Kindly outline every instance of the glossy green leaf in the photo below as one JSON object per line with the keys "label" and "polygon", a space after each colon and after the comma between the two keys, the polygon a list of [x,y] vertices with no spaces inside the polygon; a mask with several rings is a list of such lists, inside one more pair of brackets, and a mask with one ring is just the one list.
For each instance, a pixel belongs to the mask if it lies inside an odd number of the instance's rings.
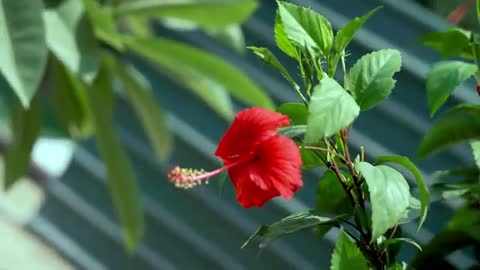
{"label": "glossy green leaf", "polygon": [[401,57],[400,52],[392,49],[386,49],[373,52],[360,58],[349,71],[347,77],[347,89],[349,89],[363,112],[370,109],[387,99],[396,83],[392,76],[401,69]]}
{"label": "glossy green leaf", "polygon": [[68,67],[71,72],[80,76],[89,83],[94,78],[99,67],[99,62],[98,45],[91,26],[86,17],[85,11],[81,2],[77,0],[65,0],[55,9],[43,11],[43,18],[46,30],[46,39],[48,47],[63,64]]}
{"label": "glossy green leaf", "polygon": [[263,90],[240,71],[220,58],[214,55],[179,42],[161,38],[137,38],[125,37],[123,40],[128,46],[133,51],[160,65],[169,71],[178,74],[187,73],[205,78],[223,87],[235,97],[248,105],[254,105],[273,109],[273,103]]}
{"label": "glossy green leaf", "polygon": [[433,116],[438,109],[442,106],[450,95],[455,89],[458,86],[464,81],[475,74],[478,69],[476,65],[458,61],[445,61],[434,64],[427,77],[427,84],[426,84],[428,103],[430,116]]}
{"label": "glossy green leaf", "polygon": [[402,156],[382,156],[376,159],[375,164],[381,164],[390,162],[399,164],[411,172],[412,176],[413,175],[419,190],[421,205],[421,212],[420,219],[417,230],[419,230],[423,224],[426,218],[428,212],[429,200],[430,195],[428,189],[422,176],[420,172],[416,166],[406,157]]}
{"label": "glossy green leaf", "polygon": [[424,137],[417,152],[417,156],[420,158],[424,158],[429,155],[435,152],[443,149],[449,146],[466,141],[480,138],[480,106],[465,104],[464,105],[460,105],[444,113],[433,125]]}
{"label": "glossy green leaf", "polygon": [[23,106],[28,107],[32,98],[36,92],[43,76],[47,61],[47,48],[45,38],[45,32],[42,17],[43,1],[19,0],[2,0],[0,3],[0,72],[5,78],[20,100]]}
{"label": "glossy green leaf", "polygon": [[96,132],[96,141],[99,152],[105,164],[107,183],[116,213],[120,221],[127,250],[133,252],[140,243],[142,237],[144,232],[144,219],[140,194],[131,164],[121,143],[113,127],[113,90],[111,84],[111,78],[106,66],[102,66],[92,86],[88,91],[88,96],[89,104],[95,116],[94,121]]}
{"label": "glossy green leaf", "polygon": [[77,139],[86,138],[92,135],[94,131],[93,119],[93,115],[88,104],[87,89],[77,77],[73,74],[58,60],[52,57],[52,86],[50,94],[51,104],[54,112],[54,116],[58,121],[67,134]]}
{"label": "glossy green leaf", "polygon": [[277,222],[270,225],[263,225],[242,245],[242,249],[254,241],[258,240],[260,243],[259,247],[262,248],[266,247],[269,242],[281,236],[298,231],[304,229],[312,228],[319,225],[323,225],[334,226],[338,224],[346,216],[329,217],[321,216],[317,211],[313,210],[302,212],[284,218]]}
{"label": "glossy green leaf", "polygon": [[251,50],[266,63],[270,65],[279,71],[288,81],[291,85],[298,89],[300,89],[299,87],[293,79],[289,74],[288,72],[268,48],[263,48],[252,46],[246,47]]}
{"label": "glossy green leaf", "polygon": [[335,173],[330,170],[327,170],[318,182],[316,198],[316,209],[322,212],[334,214],[344,214],[353,212],[353,207],[351,203],[348,198],[346,193],[338,179]]}
{"label": "glossy green leaf", "polygon": [[164,161],[170,156],[173,148],[173,137],[168,127],[165,113],[160,106],[152,92],[151,86],[142,74],[132,67],[124,67],[122,63],[117,63],[115,67],[116,72],[123,84],[123,89],[127,99],[133,107],[142,123],[148,137],[159,160]]}
{"label": "glossy green leaf", "polygon": [[480,141],[478,140],[471,142],[471,146],[473,155],[476,163],[477,167],[480,168]]}
{"label": "glossy green leaf", "polygon": [[351,41],[356,33],[371,16],[382,7],[377,7],[366,14],[360,17],[355,18],[337,32],[334,41],[334,47],[335,53],[341,53],[347,46]]}
{"label": "glossy green leaf", "polygon": [[385,233],[390,228],[397,224],[402,218],[410,203],[410,198],[409,185],[401,173],[390,167],[382,165],[374,166],[366,162],[360,162],[356,164],[356,168],[361,172],[368,186],[370,200],[372,207],[372,239],[374,240]]}
{"label": "glossy green leaf", "polygon": [[41,126],[41,108],[40,99],[37,94],[32,100],[29,109],[23,108],[18,99],[16,99],[13,107],[12,122],[11,128],[12,130],[12,140],[10,145],[5,154],[4,159],[5,170],[4,171],[4,187],[9,188],[17,180],[26,174],[30,165],[30,156],[35,142],[40,132]]}
{"label": "glossy green leaf", "polygon": [[458,28],[452,28],[442,32],[435,32],[424,35],[419,41],[425,45],[439,52],[442,57],[446,58],[459,55],[465,48],[469,46],[471,32]]}
{"label": "glossy green leaf", "polygon": [[287,55],[293,58],[296,58],[296,52],[295,48],[291,42],[288,38],[284,30],[284,27],[279,13],[277,10],[275,21],[274,30],[275,40],[277,47]]}
{"label": "glossy green leaf", "polygon": [[308,111],[307,107],[303,104],[299,103],[284,103],[277,108],[277,112],[288,116],[292,125],[305,125],[307,122],[308,115]]}
{"label": "glossy green leaf", "polygon": [[322,138],[333,135],[340,130],[349,126],[359,114],[360,109],[353,97],[348,94],[346,90],[342,87],[333,79],[326,77],[321,80],[319,85],[315,86],[309,105],[309,114],[307,122],[307,131],[305,140],[307,143],[314,142]]}
{"label": "glossy green leaf", "polygon": [[366,259],[355,243],[351,240],[345,232],[341,231],[336,243],[335,248],[332,255],[331,262],[330,270],[353,270],[351,269],[360,270],[369,270],[368,264]]}
{"label": "glossy green leaf", "polygon": [[93,0],[83,0],[83,2],[89,18],[94,28],[95,35],[100,39],[118,50],[124,50],[124,45],[119,34],[113,13],[111,9],[108,9],[100,5],[97,1]]}
{"label": "glossy green leaf", "polygon": [[258,3],[256,0],[244,0],[240,1],[232,0],[205,0],[201,1],[195,0],[175,1],[136,0],[138,1],[127,1],[119,4],[115,10],[116,15],[121,16],[156,16],[176,18],[190,21],[204,27],[222,27],[228,25],[241,23],[245,21],[256,8]]}
{"label": "glossy green leaf", "polygon": [[278,9],[284,31],[289,40],[297,47],[306,51],[310,51],[314,52],[319,51],[324,57],[328,56],[333,44],[333,31],[329,21],[319,14],[310,9],[285,2],[278,2]]}

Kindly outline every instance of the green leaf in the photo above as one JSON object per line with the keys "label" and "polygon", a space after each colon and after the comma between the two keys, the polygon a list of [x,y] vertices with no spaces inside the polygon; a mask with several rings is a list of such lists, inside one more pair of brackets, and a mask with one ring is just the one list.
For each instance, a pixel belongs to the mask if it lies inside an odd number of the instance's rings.
{"label": "green leaf", "polygon": [[95,116],[94,121],[96,132],[96,141],[99,152],[105,164],[106,170],[107,182],[108,186],[115,210],[122,226],[123,235],[127,250],[132,253],[140,243],[144,230],[144,220],[140,194],[131,164],[117,136],[112,124],[113,120],[113,93],[110,75],[106,66],[102,65],[100,70],[92,86],[88,91],[89,104]]}
{"label": "green leaf", "polygon": [[337,33],[334,40],[334,47],[335,53],[341,53],[347,46],[351,41],[356,33],[370,17],[382,7],[377,7],[366,14],[360,17],[356,17],[341,29]]}
{"label": "green leaf", "polygon": [[43,9],[43,5],[42,1],[19,0],[1,0],[0,5],[0,72],[4,77],[18,97],[21,103],[24,107],[28,107],[32,98],[36,92],[43,76],[47,61],[47,48],[45,38],[45,32],[41,14]]}
{"label": "green leaf", "polygon": [[480,170],[480,141],[477,140],[470,143],[471,144],[473,155],[477,166]]}
{"label": "green leaf", "polygon": [[417,230],[419,230],[423,224],[426,218],[428,210],[429,200],[430,195],[427,187],[425,183],[421,174],[417,168],[407,157],[401,156],[382,156],[376,159],[375,164],[381,164],[391,162],[396,163],[402,166],[411,172],[415,180],[419,190],[421,205],[421,212],[420,219]]}
{"label": "green leaf", "polygon": [[41,108],[40,99],[37,94],[32,100],[29,109],[23,108],[18,98],[16,99],[13,107],[12,124],[12,141],[4,157],[5,170],[4,173],[4,186],[7,188],[11,187],[18,179],[26,174],[30,165],[30,156],[35,142],[40,132],[41,126]]}
{"label": "green leaf", "polygon": [[115,66],[115,70],[123,84],[125,93],[128,101],[130,102],[142,123],[148,137],[159,160],[164,161],[170,156],[173,148],[173,137],[168,127],[165,113],[156,101],[156,99],[152,92],[151,86],[141,73],[132,67],[124,67],[122,63],[117,62]]}
{"label": "green leaf", "polygon": [[279,71],[288,81],[291,85],[297,89],[300,89],[296,82],[291,77],[288,72],[273,54],[270,50],[266,48],[261,47],[263,48],[252,46],[246,47],[251,50],[266,63],[270,65]]}
{"label": "green leaf", "polygon": [[438,109],[443,105],[449,96],[455,89],[458,86],[464,81],[476,73],[478,69],[476,65],[458,61],[444,61],[435,64],[430,71],[427,77],[427,86],[426,84],[428,103],[430,112],[430,116],[433,116]]}
{"label": "green leaf", "polygon": [[372,240],[376,239],[383,234],[390,228],[397,224],[402,218],[409,205],[410,198],[409,185],[401,173],[390,167],[382,165],[374,166],[366,162],[360,162],[356,164],[357,169],[361,172],[367,183],[372,207]]}
{"label": "green leaf", "polygon": [[95,35],[100,39],[116,49],[122,51],[124,48],[124,44],[123,44],[113,16],[112,10],[103,7],[98,3],[94,0],[83,0],[84,5],[91,22],[94,28]]}
{"label": "green leaf", "polygon": [[347,235],[344,231],[341,231],[338,239],[336,243],[335,248],[332,255],[331,262],[330,270],[350,270],[354,269],[359,270],[369,270],[368,264],[366,259],[362,253],[356,245]]}
{"label": "green leaf", "polygon": [[334,53],[330,55],[330,60],[328,61],[329,73],[332,77],[337,69],[336,68],[341,57],[344,53],[344,51],[353,38],[356,33],[363,25],[369,18],[371,16],[382,7],[377,7],[361,17],[356,17],[341,29],[337,33],[334,39],[334,45],[333,49]]}
{"label": "green leaf", "polygon": [[293,58],[296,58],[296,52],[295,48],[288,38],[284,30],[284,27],[279,13],[277,9],[277,11],[275,21],[274,31],[275,39],[277,47],[287,55]]}
{"label": "green leaf", "polygon": [[283,127],[278,129],[277,128],[277,133],[287,137],[292,138],[301,135],[305,134],[306,130],[306,125],[298,125],[296,126]]}
{"label": "green leaf", "polygon": [[227,121],[232,121],[234,117],[234,113],[233,106],[231,99],[226,88],[222,85],[218,83],[210,78],[204,76],[208,75],[201,75],[192,71],[184,70],[183,72],[179,70],[171,71],[171,73],[174,74],[177,79],[182,82],[187,86],[187,89],[191,91],[204,101],[208,105]]}
{"label": "green leaf", "polygon": [[307,107],[303,104],[299,103],[284,103],[277,108],[277,112],[288,116],[292,125],[305,125],[307,122],[308,115],[308,111]]}
{"label": "green leaf", "polygon": [[393,238],[385,241],[385,244],[388,245],[404,243],[406,243],[410,244],[416,248],[421,252],[422,251],[422,247],[416,242],[412,239],[406,238]]}
{"label": "green leaf", "polygon": [[395,84],[395,80],[393,78],[394,73],[400,71],[401,65],[401,56],[399,51],[391,49],[386,49],[373,52],[360,58],[349,71],[347,77],[347,89],[351,90],[354,97],[363,112],[370,109],[387,99],[391,92]]}
{"label": "green leaf", "polygon": [[187,45],[171,40],[160,38],[137,38],[125,37],[123,40],[131,50],[166,68],[167,70],[176,74],[188,73],[199,76],[203,78],[207,78],[216,84],[220,85],[230,92],[233,96],[248,105],[254,105],[273,109],[273,103],[267,95],[253,82],[246,76],[233,66],[229,64],[222,59],[214,55]]}
{"label": "green leaf", "polygon": [[463,207],[465,208],[458,209],[447,225],[447,230],[454,231],[461,231],[468,234],[472,237],[480,241],[480,210],[475,208]]}
{"label": "green leaf", "polygon": [[268,242],[286,234],[292,233],[303,229],[312,228],[319,225],[326,225],[333,226],[337,225],[337,224],[346,217],[344,215],[331,218],[331,217],[320,216],[318,212],[314,210],[308,210],[310,211],[301,212],[284,218],[277,222],[270,225],[263,225],[242,245],[242,249],[257,239],[260,243],[259,247],[263,248],[267,246]]}
{"label": "green leaf", "polygon": [[284,31],[289,40],[297,47],[306,51],[310,51],[314,52],[319,51],[324,57],[328,56],[333,44],[333,32],[329,21],[319,14],[310,9],[298,6],[285,2],[278,2],[278,9]]}
{"label": "green leaf", "polygon": [[446,58],[460,55],[465,48],[469,46],[471,32],[458,28],[451,28],[446,31],[442,32],[435,32],[424,35],[419,41],[425,45],[439,52],[442,57]]}
{"label": "green leaf", "polygon": [[443,114],[433,125],[424,137],[419,147],[417,154],[418,158],[423,158],[435,152],[455,144],[466,141],[480,138],[480,106],[476,105],[463,104],[452,109]]}
{"label": "green leaf", "polygon": [[340,214],[351,213],[353,212],[353,208],[348,198],[346,193],[338,179],[335,173],[328,169],[321,178],[318,183],[316,198],[316,209],[323,212],[334,214]]}
{"label": "green leaf", "polygon": [[88,103],[87,90],[80,80],[67,69],[59,60],[52,57],[52,86],[50,96],[55,117],[66,132],[68,134],[74,138],[80,139],[90,137],[94,132],[93,115]]}
{"label": "green leaf", "polygon": [[230,0],[206,0],[200,1],[196,0],[176,1],[137,0],[124,2],[118,5],[115,10],[115,14],[118,16],[132,15],[137,16],[158,16],[176,18],[190,21],[204,27],[222,27],[228,25],[242,23],[250,16],[257,7],[258,3],[256,0],[244,0],[240,1]]}
{"label": "green leaf", "polygon": [[43,12],[43,18],[46,29],[46,39],[48,47],[63,64],[68,67],[71,72],[81,76],[85,81],[90,82],[93,80],[99,67],[99,62],[98,45],[91,26],[86,18],[85,11],[81,2],[77,0],[66,0],[54,10],[47,10]]}
{"label": "green leaf", "polygon": [[303,164],[301,168],[305,171],[311,169],[325,166],[325,164],[321,158],[324,154],[318,153],[312,150],[301,148],[300,151],[301,156]]}
{"label": "green leaf", "polygon": [[309,115],[307,121],[307,131],[305,139],[306,143],[314,142],[322,138],[330,136],[342,129],[348,127],[354,120],[358,116],[360,108],[352,97],[334,80],[325,76],[320,82],[320,84],[314,87],[309,106]]}

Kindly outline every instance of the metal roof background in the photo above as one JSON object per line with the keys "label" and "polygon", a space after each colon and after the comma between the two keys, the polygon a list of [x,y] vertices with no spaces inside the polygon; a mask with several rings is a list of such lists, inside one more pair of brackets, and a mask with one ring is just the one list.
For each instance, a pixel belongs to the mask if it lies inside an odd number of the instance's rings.
{"label": "metal roof background", "polygon": [[[328,233],[325,239],[319,241],[312,232],[307,230],[284,237],[260,252],[255,248],[240,249],[241,244],[262,224],[271,223],[292,213],[315,206],[316,183],[322,172],[315,171],[305,175],[305,185],[291,201],[273,200],[260,209],[242,209],[236,202],[231,184],[227,183],[221,195],[215,183],[186,191],[176,189],[166,181],[165,165],[157,163],[138,122],[131,110],[122,100],[118,100],[116,122],[120,136],[129,153],[140,182],[146,214],[147,231],[143,243],[135,255],[129,256],[124,253],[120,232],[104,181],[104,167],[91,140],[76,148],[71,164],[65,174],[58,179],[48,179],[46,186],[47,200],[39,214],[27,226],[81,269],[328,269],[336,234],[334,230]],[[415,42],[423,33],[444,29],[448,26],[443,20],[411,1],[350,0],[292,1],[310,7],[329,19],[336,30],[355,16],[359,16],[380,5],[385,7],[377,12],[357,35],[349,48],[350,55],[347,60],[350,64],[369,51],[394,47],[402,52],[403,70],[396,75],[397,84],[389,100],[376,108],[361,115],[353,127],[351,142],[355,151],[363,144],[369,158],[393,153],[412,157],[422,136],[431,124],[426,108],[425,77],[431,64],[440,59],[437,54]],[[209,169],[219,165],[213,154],[218,140],[229,125],[180,85],[157,69],[138,59],[134,60],[151,81],[159,101],[169,112],[169,123],[176,136],[176,147],[172,160],[187,166]],[[215,53],[241,69],[265,88],[276,102],[298,101],[295,94],[276,72],[249,53],[241,55],[201,33],[178,33],[162,29],[162,33]],[[259,9],[243,27],[247,44],[274,48],[273,26],[276,7],[275,1],[262,1]],[[421,231],[416,235],[416,223],[405,224],[403,231],[423,244],[440,230],[454,210],[454,203],[431,204],[430,215]],[[472,161],[470,154],[463,146],[418,163],[426,178],[435,170]],[[455,92],[449,104],[468,101],[479,103],[473,88],[464,87]],[[468,254],[456,253],[450,257],[450,262],[462,268],[472,264],[473,260]],[[292,73],[296,74],[295,63],[276,54]],[[416,252],[406,247],[400,255],[406,260]]]}

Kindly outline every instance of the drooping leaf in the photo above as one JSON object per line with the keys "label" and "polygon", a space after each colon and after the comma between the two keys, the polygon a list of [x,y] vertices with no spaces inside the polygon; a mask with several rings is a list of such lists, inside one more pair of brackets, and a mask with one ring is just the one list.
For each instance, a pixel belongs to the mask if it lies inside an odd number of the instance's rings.
{"label": "drooping leaf", "polygon": [[336,175],[331,170],[327,170],[318,182],[316,198],[316,209],[322,212],[334,214],[347,214],[353,212],[353,208],[350,201],[349,201],[346,193],[338,179]]}
{"label": "drooping leaf", "polygon": [[84,6],[91,21],[94,28],[95,35],[100,39],[120,51],[124,49],[124,45],[121,40],[116,24],[113,14],[112,10],[104,7],[100,5],[97,1],[93,0],[83,0]]}
{"label": "drooping leaf", "polygon": [[303,104],[299,103],[284,103],[277,108],[277,112],[281,113],[288,116],[292,125],[305,125],[307,122],[308,115],[308,111],[307,107]]}
{"label": "drooping leaf", "polygon": [[401,173],[390,167],[382,165],[374,166],[366,162],[360,162],[356,164],[356,168],[361,172],[368,186],[370,200],[372,207],[372,240],[376,239],[400,221],[409,205],[410,199],[409,185]]}
{"label": "drooping leaf", "polygon": [[346,216],[329,217],[321,216],[317,211],[313,210],[298,213],[287,217],[277,222],[270,225],[263,225],[242,245],[242,249],[257,239],[260,243],[259,247],[264,248],[270,241],[275,239],[286,234],[292,233],[300,230],[305,229],[312,228],[318,225],[325,225],[334,226],[338,224]]}
{"label": "drooping leaf", "polygon": [[329,21],[319,14],[310,9],[285,2],[278,2],[278,9],[284,32],[288,38],[295,46],[304,50],[313,52],[318,51],[324,56],[328,56],[333,44],[333,31]]}
{"label": "drooping leaf", "polygon": [[77,0],[65,0],[55,9],[43,11],[43,20],[45,24],[46,32],[46,39],[48,47],[63,64],[73,73],[81,76],[85,81],[90,82],[94,78],[99,67],[99,62],[98,45],[91,26],[87,20],[85,11],[81,2]]}
{"label": "drooping leaf", "polygon": [[434,64],[427,77],[427,83],[426,87],[430,116],[433,116],[438,109],[442,106],[450,95],[455,89],[458,86],[464,81],[475,74],[478,69],[476,65],[458,61],[445,61]]}
{"label": "drooping leaf", "polygon": [[30,156],[35,142],[40,132],[41,126],[41,108],[40,99],[37,94],[31,101],[30,107],[27,109],[22,107],[19,99],[16,99],[13,107],[12,122],[11,128],[12,130],[12,140],[10,145],[5,154],[4,159],[5,168],[4,173],[4,186],[7,188],[11,187],[18,179],[26,174],[29,168],[31,159]]}
{"label": "drooping leaf", "polygon": [[325,164],[321,157],[323,157],[324,154],[319,153],[309,149],[301,148],[300,151],[301,156],[303,165],[301,167],[303,171],[304,171],[319,167],[323,167],[326,165]]}
{"label": "drooping leaf", "polygon": [[126,247],[129,252],[133,252],[140,242],[144,232],[144,219],[140,194],[131,164],[117,136],[112,124],[113,104],[113,90],[111,84],[111,78],[106,66],[101,66],[98,74],[93,83],[92,87],[87,91],[89,104],[95,116],[94,121],[96,132],[96,141],[99,152],[105,164],[107,183],[116,213],[120,221]]}
{"label": "drooping leaf", "polygon": [[471,146],[473,154],[477,167],[480,169],[480,141],[478,140],[474,140],[476,141],[471,142]]}
{"label": "drooping leaf", "polygon": [[55,117],[67,134],[77,139],[86,138],[92,135],[94,131],[93,117],[92,112],[88,104],[87,90],[83,83],[57,59],[52,56],[52,86],[50,95],[51,103]]}
{"label": "drooping leaf", "polygon": [[[115,9],[115,14],[119,16],[153,16],[177,18],[193,22],[204,27],[222,27],[226,25],[236,24],[244,22],[256,8],[258,3],[256,0],[244,0],[240,1],[230,0],[209,0],[199,1],[195,0],[177,1],[136,0],[138,1],[127,1],[119,4]],[[211,14],[213,10],[215,14]]]}
{"label": "drooping leaf", "polygon": [[458,28],[452,28],[442,32],[435,32],[424,35],[419,41],[425,45],[439,52],[442,57],[446,58],[459,55],[465,48],[469,46],[471,32]]}
{"label": "drooping leaf", "polygon": [[237,69],[220,58],[209,53],[178,42],[161,38],[138,38],[124,37],[123,40],[132,51],[143,56],[167,69],[168,71],[176,73],[188,73],[208,79],[224,88],[241,101],[249,105],[254,105],[269,108],[273,108],[273,103],[267,95],[253,82],[246,76]]}
{"label": "drooping leaf", "polygon": [[335,248],[332,255],[331,262],[330,270],[349,270],[353,269],[360,270],[369,270],[368,264],[366,259],[361,252],[354,242],[349,238],[345,232],[341,231],[336,243]]}
{"label": "drooping leaf", "polygon": [[349,71],[347,77],[347,88],[352,91],[352,95],[363,112],[370,109],[382,102],[390,95],[395,83],[393,75],[401,69],[401,59],[400,52],[392,49],[386,49],[373,52],[360,58]]}
{"label": "drooping leaf", "polygon": [[263,48],[252,46],[246,47],[251,50],[266,63],[270,65],[279,71],[288,81],[292,86],[298,89],[299,89],[299,87],[289,74],[288,72],[268,48]]}
{"label": "drooping leaf", "polygon": [[43,76],[47,61],[47,48],[45,38],[45,32],[42,19],[43,1],[17,0],[2,0],[0,3],[0,72],[4,77],[18,97],[24,107],[28,107],[32,98],[36,92]]}
{"label": "drooping leaf", "polygon": [[382,156],[376,159],[375,164],[381,164],[391,162],[396,163],[402,166],[411,172],[415,180],[419,190],[421,205],[421,211],[420,220],[418,226],[418,230],[420,229],[424,222],[426,218],[428,210],[429,200],[430,195],[427,187],[420,172],[417,168],[407,157],[399,156]]}
{"label": "drooping leaf", "polygon": [[277,47],[287,55],[293,58],[296,58],[296,55],[295,48],[288,38],[284,30],[284,28],[281,17],[278,10],[276,14],[274,30],[275,40]]}
{"label": "drooping leaf", "polygon": [[171,153],[173,146],[173,137],[168,127],[165,113],[159,105],[152,93],[151,86],[148,81],[144,78],[142,74],[132,67],[125,67],[120,63],[116,63],[115,69],[119,77],[123,84],[123,89],[127,99],[133,107],[142,123],[148,137],[159,160],[164,161],[168,158]]}
{"label": "drooping leaf", "polygon": [[245,49],[245,40],[244,35],[242,29],[240,25],[236,24],[237,25],[230,25],[225,27],[219,28],[211,28],[205,29],[206,33],[225,45],[229,47],[239,53],[244,55]]}
{"label": "drooping leaf", "polygon": [[349,126],[358,115],[360,110],[360,108],[352,97],[334,80],[325,76],[321,81],[319,85],[315,86],[309,105],[309,114],[307,122],[307,131],[305,141],[308,143],[314,142],[322,138],[333,135],[340,130]]}
{"label": "drooping leaf", "polygon": [[418,158],[423,158],[435,152],[443,149],[447,147],[458,143],[480,138],[480,106],[476,105],[462,104],[444,113],[433,125],[424,137],[419,147],[417,154]]}

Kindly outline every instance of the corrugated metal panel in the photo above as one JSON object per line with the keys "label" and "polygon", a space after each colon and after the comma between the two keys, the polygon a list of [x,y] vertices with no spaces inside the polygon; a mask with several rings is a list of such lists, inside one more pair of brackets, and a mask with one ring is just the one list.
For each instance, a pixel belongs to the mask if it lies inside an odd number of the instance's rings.
{"label": "corrugated metal panel", "polygon": [[[330,254],[336,234],[331,231],[323,241],[317,240],[311,232],[305,231],[284,238],[260,253],[255,249],[240,250],[240,246],[260,224],[275,221],[293,212],[313,207],[318,172],[306,174],[305,186],[292,201],[274,200],[260,209],[243,210],[235,201],[231,185],[227,184],[223,194],[219,194],[214,184],[187,191],[174,189],[165,178],[165,167],[155,162],[150,148],[140,126],[128,107],[120,101],[116,122],[122,139],[128,150],[140,181],[147,213],[147,234],[141,247],[134,256],[125,256],[121,243],[120,234],[103,180],[103,167],[91,142],[84,143],[76,152],[70,168],[61,179],[48,181],[48,200],[39,217],[30,224],[31,229],[48,241],[79,267],[85,269],[328,269]],[[336,1],[332,0],[314,1],[293,1],[310,7],[325,15],[337,29],[351,19],[381,4],[385,5],[358,35],[350,48],[350,63],[369,51],[384,48],[396,48],[402,51],[403,69],[397,76],[397,85],[391,98],[384,104],[364,114],[355,124],[351,140],[355,150],[364,145],[370,158],[391,153],[413,156],[422,135],[431,123],[427,115],[424,82],[430,64],[438,59],[435,54],[414,42],[424,33],[446,25],[436,17],[410,1]],[[138,59],[139,67],[148,75],[162,104],[171,112],[170,123],[176,134],[176,150],[172,159],[192,167],[214,168],[219,164],[212,155],[216,143],[227,127],[226,123],[184,89],[166,76],[158,76],[158,72]],[[277,102],[297,100],[296,96],[277,74],[251,55],[241,56],[200,33],[168,33],[173,37],[206,49],[229,60],[266,88]],[[262,6],[245,26],[247,44],[274,48],[272,29],[276,5],[274,1],[263,1]],[[435,170],[472,160],[465,148],[461,147],[420,163],[422,171],[428,176]],[[429,218],[417,238],[421,242],[427,241],[442,227],[453,210],[454,205],[442,203],[432,206],[430,213],[436,220]],[[466,254],[457,254],[450,260],[458,265],[468,266],[472,259]],[[456,94],[451,104],[472,98],[473,94],[464,88]],[[284,57],[280,57],[292,73],[296,73],[295,64]],[[403,231],[412,236],[416,233],[414,223],[403,227]],[[405,259],[413,254],[409,249],[402,254]]]}

